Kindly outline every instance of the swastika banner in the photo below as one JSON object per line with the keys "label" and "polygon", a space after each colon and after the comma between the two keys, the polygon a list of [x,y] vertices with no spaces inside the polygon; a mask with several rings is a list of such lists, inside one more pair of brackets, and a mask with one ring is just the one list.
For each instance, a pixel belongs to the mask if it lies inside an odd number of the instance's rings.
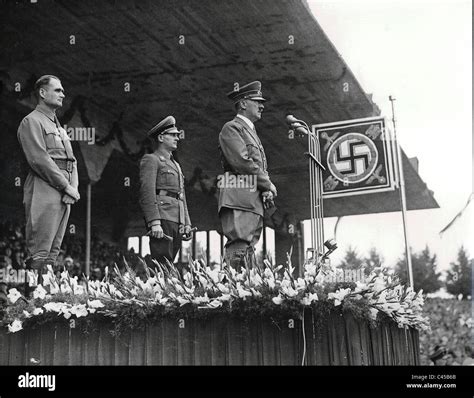
{"label": "swastika banner", "polygon": [[338,197],[395,190],[394,146],[390,132],[386,127],[385,118],[377,117],[338,122],[325,124],[313,125],[313,131],[319,139],[322,163],[326,169],[323,173],[323,197]]}

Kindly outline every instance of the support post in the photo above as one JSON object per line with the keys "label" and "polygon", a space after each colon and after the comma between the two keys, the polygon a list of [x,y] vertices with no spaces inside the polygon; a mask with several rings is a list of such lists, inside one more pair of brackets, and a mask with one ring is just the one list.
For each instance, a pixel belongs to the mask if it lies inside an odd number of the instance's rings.
{"label": "support post", "polygon": [[389,95],[389,100],[391,101],[392,111],[392,119],[394,131],[394,138],[396,146],[397,158],[397,164],[399,177],[401,210],[402,216],[403,227],[405,244],[405,251],[407,262],[409,281],[410,287],[414,288],[413,274],[411,256],[411,251],[409,245],[408,233],[406,217],[406,197],[404,176],[402,160],[401,150],[397,135],[396,128],[396,121],[395,117],[394,104],[395,98]]}
{"label": "support post", "polygon": [[90,262],[91,240],[91,183],[89,182],[87,186],[87,197],[86,220],[86,242],[85,265],[85,274],[88,278],[90,275]]}

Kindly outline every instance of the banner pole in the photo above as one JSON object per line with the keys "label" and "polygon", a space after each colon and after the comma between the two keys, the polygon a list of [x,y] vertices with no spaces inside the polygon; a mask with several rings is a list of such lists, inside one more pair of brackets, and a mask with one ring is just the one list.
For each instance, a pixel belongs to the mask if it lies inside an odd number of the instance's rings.
{"label": "banner pole", "polygon": [[91,240],[91,183],[89,182],[87,186],[87,196],[86,201],[87,199],[86,220],[86,243],[85,264],[85,272],[86,276],[90,277],[90,262]]}
{"label": "banner pole", "polygon": [[405,245],[405,254],[406,254],[409,282],[410,287],[414,290],[413,272],[412,268],[411,253],[409,243],[407,226],[406,215],[406,199],[405,184],[402,160],[401,150],[396,131],[396,123],[394,105],[395,98],[390,95],[389,99],[391,103],[392,111],[392,119],[394,131],[394,137],[396,146],[398,170],[399,176],[401,209],[402,215],[403,226]]}

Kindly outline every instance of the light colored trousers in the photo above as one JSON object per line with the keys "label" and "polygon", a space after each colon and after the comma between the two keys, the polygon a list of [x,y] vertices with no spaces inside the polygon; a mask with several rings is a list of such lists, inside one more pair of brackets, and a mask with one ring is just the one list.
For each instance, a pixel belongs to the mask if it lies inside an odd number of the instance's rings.
{"label": "light colored trousers", "polygon": [[227,208],[221,208],[220,217],[224,235],[225,235],[228,240],[225,246],[226,258],[230,259],[236,255],[241,256],[245,254],[248,248],[252,248],[253,249],[258,242],[263,228],[263,217],[255,213],[251,212]]}
{"label": "light colored trousers", "polygon": [[71,209],[71,205],[62,202],[62,198],[63,194],[51,186],[41,178],[31,173],[29,173],[24,186],[24,201],[26,216],[26,243],[28,254],[34,260],[45,260],[53,266],[60,251],[61,244],[65,233]]}

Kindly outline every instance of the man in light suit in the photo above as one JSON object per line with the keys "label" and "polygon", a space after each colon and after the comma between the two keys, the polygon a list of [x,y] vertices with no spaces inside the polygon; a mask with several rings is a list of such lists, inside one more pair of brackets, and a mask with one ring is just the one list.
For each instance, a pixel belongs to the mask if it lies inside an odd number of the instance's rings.
{"label": "man in light suit", "polygon": [[225,247],[225,259],[227,264],[239,270],[249,259],[254,257],[254,248],[260,237],[263,226],[264,200],[271,203],[278,194],[275,185],[271,182],[267,170],[267,162],[264,150],[255,128],[254,123],[260,119],[264,108],[260,81],[255,81],[227,94],[228,98],[232,100],[237,111],[236,117],[224,125],[219,135],[219,146],[225,176],[219,176],[218,184],[219,190],[218,210],[224,234],[228,240]]}
{"label": "man in light suit", "polygon": [[176,121],[173,116],[169,116],[161,121],[148,132],[148,136],[157,142],[157,149],[151,154],[144,155],[140,163],[140,183],[139,202],[143,212],[150,239],[150,247],[151,257],[162,264],[172,263],[181,246],[183,235],[187,241],[191,238],[191,224],[186,201],[184,185],[184,176],[178,163],[173,159],[172,152],[177,149],[179,138],[179,132],[175,125]]}
{"label": "man in light suit", "polygon": [[38,270],[39,274],[38,283],[42,282],[42,273],[48,263],[54,267],[66,229],[72,205],[79,200],[77,162],[74,156],[70,140],[65,130],[61,126],[56,115],[56,110],[62,107],[63,100],[65,96],[61,81],[56,76],[46,75],[39,78],[35,84],[35,91],[38,101],[36,108],[22,120],[18,129],[17,136],[29,166],[29,173],[25,181],[23,202],[25,206],[26,216],[26,242],[28,257],[25,261],[27,268]]}

